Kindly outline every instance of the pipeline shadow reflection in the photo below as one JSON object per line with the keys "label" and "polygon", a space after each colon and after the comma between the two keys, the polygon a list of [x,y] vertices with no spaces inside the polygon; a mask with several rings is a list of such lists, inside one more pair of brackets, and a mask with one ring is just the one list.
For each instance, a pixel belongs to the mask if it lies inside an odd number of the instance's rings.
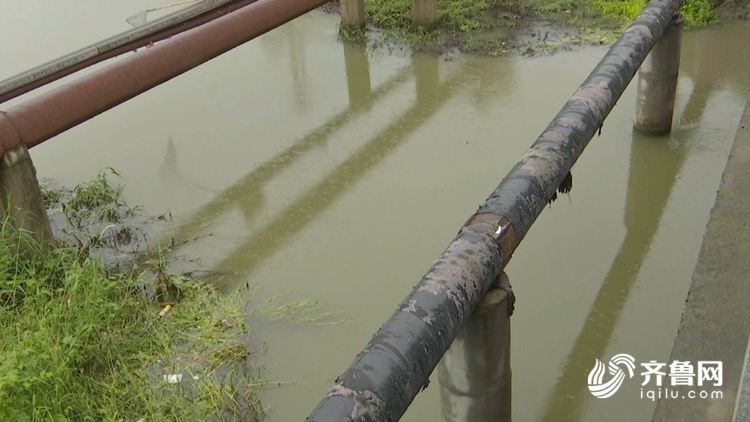
{"label": "pipeline shadow reflection", "polygon": [[[633,130],[624,222],[626,233],[623,243],[602,284],[587,318],[570,354],[564,362],[559,378],[549,394],[540,422],[565,422],[582,420],[585,412],[585,401],[592,399],[587,389],[585,376],[591,370],[592,362],[603,357],[611,342],[613,334],[657,232],[675,183],[688,155],[687,142],[696,125],[674,127],[671,136],[654,137],[640,134]],[[700,119],[705,109],[705,103],[701,101],[702,91],[692,97],[679,120]]]}
{"label": "pipeline shadow reflection", "polygon": [[691,79],[693,86],[688,103],[691,105],[677,122],[686,128],[697,126],[704,113],[712,94],[721,88],[727,88],[750,95],[750,73],[746,71],[750,66],[750,45],[746,42],[750,27],[749,22],[739,22],[735,21],[724,24],[719,28],[710,28],[703,30],[698,34],[692,33],[684,38],[683,45],[684,54],[682,58],[683,64],[680,69],[681,75]]}
{"label": "pipeline shadow reflection", "polygon": [[[750,23],[741,21],[732,21],[718,27],[708,28],[685,38],[685,42],[693,45],[685,44],[683,48],[687,49],[689,54],[682,56],[688,66],[682,66],[680,70],[682,75],[691,78],[696,85],[709,85],[715,88],[726,88],[746,94],[750,94],[750,74],[747,70],[750,66],[750,43],[746,42],[750,30]],[[704,91],[699,91],[696,95],[704,93]]]}
{"label": "pipeline shadow reflection", "polygon": [[362,43],[348,42],[344,42],[343,46],[349,101],[350,107],[358,107],[363,104],[367,111],[371,111],[373,95],[372,92],[369,62],[366,51],[366,45]]}
{"label": "pipeline shadow reflection", "polygon": [[[437,72],[429,72],[427,81],[417,82],[417,87],[434,92],[425,92],[416,95],[420,99],[405,113],[368,142],[363,147],[335,169],[324,179],[308,190],[304,196],[289,206],[286,210],[250,237],[231,254],[214,267],[224,270],[231,269],[234,273],[233,278],[245,277],[253,271],[261,261],[271,256],[282,246],[293,239],[294,235],[310,223],[394,151],[397,146],[409,139],[410,135],[429,120],[441,107],[447,103],[466,81],[464,72],[460,71],[458,75],[449,77],[437,87],[433,88],[436,79],[432,76]],[[438,66],[438,57],[415,59],[415,66],[421,60],[420,66]],[[214,280],[216,285],[224,289],[231,288],[232,280]],[[422,76],[417,72],[417,80]]]}
{"label": "pipeline shadow reflection", "polygon": [[[453,97],[464,92],[464,88],[484,72],[476,70],[475,63],[469,60],[461,64],[456,76],[450,76],[441,82],[438,56],[414,54],[411,66],[397,73],[376,89],[371,89],[367,56],[364,46],[348,43],[343,44],[350,104],[346,109],[291,147],[252,171],[200,208],[174,230],[172,238],[183,240],[198,237],[230,210],[240,208],[244,217],[248,221],[258,216],[264,205],[264,186],[307,153],[319,146],[324,146],[329,138],[356,116],[370,111],[380,98],[397,88],[410,77],[415,77],[416,101],[413,106],[307,192],[264,226],[254,232],[238,247],[214,267],[224,272],[230,271],[231,276],[213,280],[220,288],[231,289],[238,279],[247,277],[260,262],[272,256],[284,245],[292,240],[294,235],[312,221],[387,157],[414,132],[431,118]],[[509,75],[500,72],[497,77],[478,79],[480,89],[501,90],[502,82],[509,82]]]}
{"label": "pipeline shadow reflection", "polygon": [[[350,97],[356,99],[345,109],[327,121],[314,131],[309,133],[289,148],[255,169],[220,193],[209,202],[198,209],[188,219],[173,230],[172,238],[183,240],[202,234],[213,224],[219,222],[221,217],[237,207],[241,209],[247,222],[256,217],[264,202],[264,185],[309,153],[318,148],[326,145],[329,138],[342,129],[353,119],[371,109],[371,105],[398,88],[412,76],[411,68],[406,68],[399,71],[372,92],[370,88],[370,81],[357,77],[348,81]],[[364,50],[357,46],[349,46],[347,65],[351,62],[360,63],[366,58]],[[363,92],[370,92],[366,97],[358,96]],[[361,55],[357,59],[354,55]]]}
{"label": "pipeline shadow reflection", "polygon": [[215,194],[220,193],[215,189],[210,188],[196,181],[191,179],[179,170],[177,156],[177,151],[174,139],[170,137],[167,143],[167,149],[164,160],[158,174],[164,179],[171,181],[176,184],[185,184],[194,188]]}
{"label": "pipeline shadow reflection", "polygon": [[[513,74],[508,72],[511,61],[468,60],[442,67],[441,59],[434,56],[414,55],[412,63],[389,77],[379,86],[372,86],[368,75],[370,68],[365,50],[356,44],[343,44],[342,51],[346,68],[349,103],[344,110],[282,152],[247,173],[184,219],[180,217],[171,235],[179,248],[186,244],[182,241],[198,238],[228,221],[232,213],[247,221],[263,221],[262,225],[255,225],[252,231],[235,233],[239,246],[233,244],[224,256],[224,250],[210,266],[224,275],[210,280],[226,291],[246,282],[263,261],[277,254],[296,239],[299,232],[319,218],[327,208],[338,202],[370,173],[374,173],[383,162],[393,155],[397,147],[415,139],[413,134],[427,124],[439,127],[440,123],[430,121],[453,99],[457,98],[462,113],[486,110],[471,99],[479,96],[497,102],[497,92],[505,92],[505,86],[513,82]],[[341,142],[338,132],[351,126],[351,120],[384,106],[377,101],[400,88],[407,90],[409,97],[416,99],[412,108],[407,102],[403,116],[396,115],[391,123],[387,121],[375,128],[379,133],[366,133],[371,139],[361,139],[363,146],[355,151],[340,165],[336,166],[317,184],[301,180],[301,185],[311,184],[311,189],[302,192],[301,198],[268,215],[269,198],[288,195],[283,191],[271,192],[272,182],[295,164],[326,147],[332,141]],[[162,168],[163,174],[188,182],[180,173],[177,165],[178,141],[166,144],[167,153]],[[415,85],[403,86],[413,77]]]}

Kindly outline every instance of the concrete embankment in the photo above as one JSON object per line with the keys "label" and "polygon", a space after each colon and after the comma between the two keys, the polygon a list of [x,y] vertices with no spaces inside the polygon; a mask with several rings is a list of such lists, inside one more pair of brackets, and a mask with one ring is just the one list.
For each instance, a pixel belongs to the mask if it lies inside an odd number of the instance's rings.
{"label": "concrete embankment", "polygon": [[[745,358],[750,326],[750,102],[743,114],[706,230],[670,360],[689,361],[696,371],[696,379],[692,386],[670,387],[686,397],[660,399],[652,422],[680,421],[727,422],[731,420]],[[721,385],[716,386],[714,381],[704,382],[702,386],[697,385],[699,361],[721,361],[723,368]],[[707,390],[708,398],[687,398],[691,390],[698,394]],[[713,391],[721,391],[724,398],[710,398]],[[664,386],[671,384],[665,380]]]}

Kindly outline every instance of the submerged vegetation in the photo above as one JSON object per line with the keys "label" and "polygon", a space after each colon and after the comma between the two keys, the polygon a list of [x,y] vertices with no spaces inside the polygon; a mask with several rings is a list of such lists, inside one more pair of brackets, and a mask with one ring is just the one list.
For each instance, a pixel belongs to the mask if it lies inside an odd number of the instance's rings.
{"label": "submerged vegetation", "polygon": [[[17,253],[14,244],[33,241],[24,233],[16,231],[8,219],[0,221],[0,421],[208,421],[259,420],[265,412],[258,398],[266,383],[258,368],[260,357],[250,348],[249,308],[246,304],[251,296],[245,289],[224,296],[208,283],[170,272],[164,248],[132,260],[125,269],[112,265],[116,260],[101,251],[109,247],[100,240],[105,232],[121,233],[123,218],[134,213],[120,198],[121,187],[111,184],[107,176],[119,175],[112,168],[67,193],[43,185],[44,196],[52,212],[63,216],[69,232],[58,234],[57,245],[38,249],[38,254],[31,259]],[[264,319],[306,323],[318,322],[335,314],[321,304],[304,302],[276,305],[274,296],[259,312]],[[85,225],[106,224],[105,230],[90,232]]]}

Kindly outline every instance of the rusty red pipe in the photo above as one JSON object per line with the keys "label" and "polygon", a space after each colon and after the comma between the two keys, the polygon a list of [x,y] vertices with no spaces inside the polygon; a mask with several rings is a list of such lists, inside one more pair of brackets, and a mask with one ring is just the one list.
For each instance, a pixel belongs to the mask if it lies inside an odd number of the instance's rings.
{"label": "rusty red pipe", "polygon": [[[98,45],[95,49],[100,51],[97,55],[71,64],[66,63],[61,66],[57,63],[62,60],[69,61],[78,60],[74,58],[69,59],[61,58],[46,65],[50,69],[53,64],[56,70],[43,77],[35,79],[36,75],[30,73],[31,71],[18,75],[0,83],[2,85],[7,82],[11,82],[11,89],[6,90],[0,87],[0,104],[55,81],[83,69],[106,60],[173,36],[206,23],[254,2],[256,0],[234,0],[236,1],[225,2],[220,6],[206,11],[189,19],[176,23],[169,27],[124,44],[110,50],[102,50]],[[14,79],[29,80],[16,85]],[[102,43],[106,46],[113,44],[105,39]]]}
{"label": "rusty red pipe", "polygon": [[187,71],[326,3],[329,0],[259,0],[251,4],[164,41],[104,68],[27,101],[0,114],[0,142],[4,151],[12,148],[23,142],[30,148]]}

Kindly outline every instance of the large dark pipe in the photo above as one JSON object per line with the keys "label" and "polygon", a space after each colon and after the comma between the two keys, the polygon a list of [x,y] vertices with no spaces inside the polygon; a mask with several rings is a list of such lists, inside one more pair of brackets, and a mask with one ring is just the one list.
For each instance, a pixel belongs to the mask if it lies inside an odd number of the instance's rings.
{"label": "large dark pipe", "polygon": [[491,284],[508,262],[513,252],[569,174],[572,167],[616,103],[642,63],[681,5],[683,0],[652,0],[610,49],[593,71],[531,147],[479,209],[468,221],[444,253],[385,323],[308,418],[308,422],[348,422],[398,421],[427,381],[431,373]]}
{"label": "large dark pipe", "polygon": [[205,0],[200,3],[160,18],[141,27],[130,30],[98,42],[14,76],[0,82],[0,104],[30,91],[53,82],[73,73],[108,59],[167,38],[201,25],[254,2],[256,0]]}
{"label": "large dark pipe", "polygon": [[32,147],[158,85],[326,3],[329,0],[259,0],[247,6],[146,49],[113,64],[18,105],[0,114],[0,142],[5,150],[11,149],[22,141]]}

